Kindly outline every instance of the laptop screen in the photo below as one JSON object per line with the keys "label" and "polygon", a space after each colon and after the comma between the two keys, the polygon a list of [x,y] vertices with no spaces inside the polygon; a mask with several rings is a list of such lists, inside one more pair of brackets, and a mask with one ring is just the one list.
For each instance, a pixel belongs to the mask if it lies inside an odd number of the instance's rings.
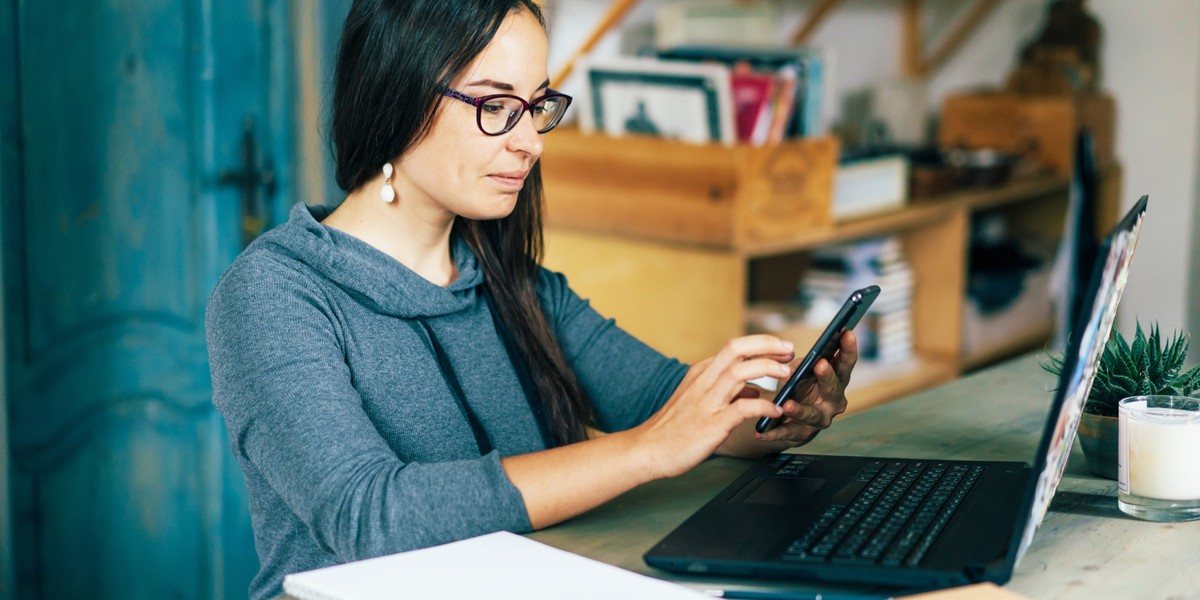
{"label": "laptop screen", "polygon": [[1146,209],[1147,197],[1143,196],[1100,245],[1089,287],[1079,292],[1082,297],[1093,299],[1090,310],[1080,314],[1081,319],[1071,337],[1056,392],[1038,454],[1039,459],[1034,468],[1037,478],[1030,508],[1016,556],[1018,563],[1027,550],[1038,526],[1042,521],[1062,477],[1094,376],[1115,318],[1119,301],[1126,283],[1132,258]]}

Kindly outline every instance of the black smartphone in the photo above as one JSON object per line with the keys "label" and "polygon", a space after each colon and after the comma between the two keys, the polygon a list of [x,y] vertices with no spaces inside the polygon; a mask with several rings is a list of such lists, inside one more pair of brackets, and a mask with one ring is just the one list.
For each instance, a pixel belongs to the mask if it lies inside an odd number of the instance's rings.
{"label": "black smartphone", "polygon": [[[783,386],[777,392],[774,402],[777,406],[782,406],[790,396],[796,385],[802,380],[807,378],[815,382],[813,371],[818,360],[822,358],[831,360],[838,348],[843,334],[857,325],[880,292],[880,287],[873,285],[855,291],[851,294],[802,361]],[[764,433],[777,425],[779,420],[762,416],[756,424],[756,431]]]}

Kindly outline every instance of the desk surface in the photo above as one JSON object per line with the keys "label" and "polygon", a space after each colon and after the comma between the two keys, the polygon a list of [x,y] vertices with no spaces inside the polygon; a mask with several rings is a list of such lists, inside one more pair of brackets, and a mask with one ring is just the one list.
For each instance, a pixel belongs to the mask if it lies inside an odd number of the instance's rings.
{"label": "desk surface", "polygon": [[[1033,598],[1137,598],[1200,597],[1200,523],[1162,524],[1140,521],[1127,517],[1116,508],[1116,482],[1090,476],[1077,443],[1058,492],[1027,554],[1006,588]],[[1038,356],[1030,355],[941,386],[844,418],[801,450],[806,453],[986,460],[1012,460],[1032,462],[1056,380],[1038,367]],[[642,555],[743,471],[751,462],[719,457],[706,462],[684,476],[644,485],[578,518],[531,535],[535,540],[619,567],[701,589],[728,587],[764,589],[785,587],[777,583],[677,575],[645,566]],[[847,395],[853,402],[853,382]]]}

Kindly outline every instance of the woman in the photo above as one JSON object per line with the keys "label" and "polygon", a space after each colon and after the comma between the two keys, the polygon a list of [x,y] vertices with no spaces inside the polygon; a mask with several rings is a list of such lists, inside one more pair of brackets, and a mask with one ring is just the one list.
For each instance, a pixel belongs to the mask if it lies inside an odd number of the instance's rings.
{"label": "woman", "polygon": [[[283,574],[443,543],[498,530],[526,532],[578,515],[644,482],[683,473],[714,453],[751,457],[806,442],[846,407],[843,391],[857,356],[853,336],[846,335],[835,365],[818,365],[819,386],[808,397],[776,407],[744,382],[765,376],[785,378],[793,346],[769,335],[733,339],[716,355],[689,368],[658,354],[605,320],[570,290],[563,276],[540,268],[542,190],[538,165],[543,135],[555,126],[571,100],[547,88],[547,40],[539,8],[529,0],[371,0],[355,2],[345,23],[337,65],[332,127],[339,185],[349,193],[336,210],[298,205],[287,222],[253,242],[224,275],[208,306],[207,329],[216,404],[223,414],[248,487],[261,569],[250,589],[254,599],[279,594]],[[753,421],[762,416],[787,417],[783,425],[761,437],[753,434]]]}

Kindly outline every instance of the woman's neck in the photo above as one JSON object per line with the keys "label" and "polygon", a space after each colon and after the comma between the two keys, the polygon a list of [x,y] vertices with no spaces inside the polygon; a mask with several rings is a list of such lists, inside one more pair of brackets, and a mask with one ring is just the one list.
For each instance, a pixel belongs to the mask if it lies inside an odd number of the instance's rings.
{"label": "woman's neck", "polygon": [[457,277],[457,269],[450,252],[450,235],[455,216],[440,208],[422,206],[415,202],[384,203],[375,193],[369,197],[360,191],[349,195],[322,223],[356,237],[391,257],[432,283],[446,288]]}

